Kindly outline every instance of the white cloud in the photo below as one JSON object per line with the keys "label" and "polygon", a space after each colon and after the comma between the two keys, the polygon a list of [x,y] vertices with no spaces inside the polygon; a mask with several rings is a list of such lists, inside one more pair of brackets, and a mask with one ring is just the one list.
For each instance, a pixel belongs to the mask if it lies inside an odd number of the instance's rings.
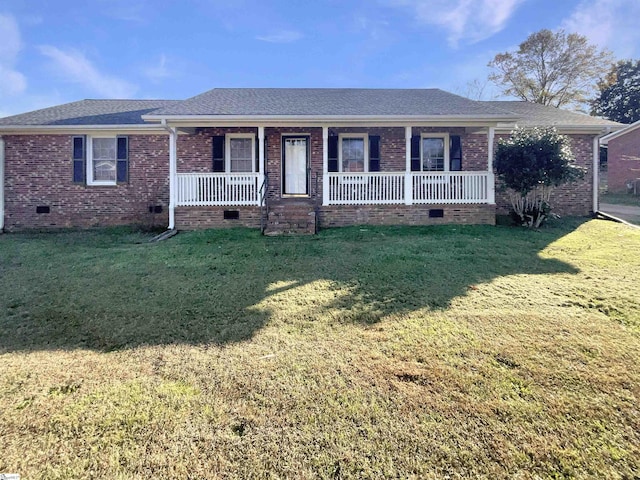
{"label": "white cloud", "polygon": [[290,30],[280,30],[278,31],[272,32],[266,35],[256,36],[256,39],[262,41],[272,43],[289,43],[294,42],[302,38],[303,36],[301,32]]}
{"label": "white cloud", "polygon": [[135,85],[111,75],[100,72],[82,53],[74,50],[64,51],[56,47],[48,45],[44,45],[39,47],[40,52],[51,60],[52,66],[57,74],[61,77],[72,83],[78,84],[90,91],[104,97],[111,98],[129,98],[136,92],[137,88]]}
{"label": "white cloud", "polygon": [[443,29],[447,32],[447,40],[452,47],[456,47],[462,41],[469,43],[476,43],[497,33],[503,29],[517,8],[524,0],[388,0],[389,5],[413,9],[419,24],[434,25]]}
{"label": "white cloud", "polygon": [[637,57],[640,53],[640,29],[637,22],[640,17],[640,2],[636,0],[584,0],[579,3],[570,16],[562,22],[561,28],[570,33],[578,33],[585,36],[593,43],[600,47],[612,50],[617,57],[622,59]]}
{"label": "white cloud", "polygon": [[167,66],[167,59],[165,54],[161,54],[159,60],[156,64],[143,68],[144,75],[154,82],[158,82],[164,79],[172,76],[172,72],[170,70]]}
{"label": "white cloud", "polygon": [[26,89],[27,85],[26,77],[14,68],[18,55],[22,48],[22,42],[19,28],[15,18],[9,15],[0,15],[0,37],[2,40],[0,43],[0,97],[7,95],[15,95],[23,93]]}

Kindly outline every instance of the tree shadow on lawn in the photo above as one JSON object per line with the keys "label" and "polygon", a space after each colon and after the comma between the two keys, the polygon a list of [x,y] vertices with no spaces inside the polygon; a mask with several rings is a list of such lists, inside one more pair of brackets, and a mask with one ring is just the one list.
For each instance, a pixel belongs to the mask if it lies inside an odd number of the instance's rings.
{"label": "tree shadow on lawn", "polygon": [[542,249],[579,226],[579,220],[533,232],[507,227],[457,226],[396,228],[356,227],[326,230],[313,237],[266,238],[251,230],[239,229],[183,233],[161,244],[134,243],[136,236],[96,232],[73,232],[37,235],[8,235],[0,239],[0,300],[3,306],[0,321],[0,352],[84,348],[107,351],[146,345],[182,343],[195,344],[211,343],[224,344],[248,340],[274,317],[314,321],[331,312],[333,322],[372,324],[388,315],[421,309],[446,310],[454,298],[465,295],[474,286],[505,275],[578,273],[571,264],[538,256]]}

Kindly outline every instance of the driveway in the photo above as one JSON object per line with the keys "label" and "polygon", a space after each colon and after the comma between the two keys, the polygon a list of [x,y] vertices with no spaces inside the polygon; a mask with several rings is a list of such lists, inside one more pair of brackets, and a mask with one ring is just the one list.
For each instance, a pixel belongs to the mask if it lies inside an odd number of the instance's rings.
{"label": "driveway", "polygon": [[621,219],[636,225],[640,225],[640,206],[620,205],[615,204],[601,203],[600,206],[600,211],[602,212]]}

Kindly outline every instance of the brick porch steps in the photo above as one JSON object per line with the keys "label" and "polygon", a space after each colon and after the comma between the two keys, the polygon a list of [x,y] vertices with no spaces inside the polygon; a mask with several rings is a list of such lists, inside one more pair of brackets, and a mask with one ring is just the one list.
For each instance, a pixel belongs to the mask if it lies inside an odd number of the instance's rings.
{"label": "brick porch steps", "polygon": [[276,201],[271,201],[268,205],[268,214],[264,234],[270,236],[281,235],[312,234],[316,234],[316,214],[313,203],[309,200],[295,199],[283,199]]}

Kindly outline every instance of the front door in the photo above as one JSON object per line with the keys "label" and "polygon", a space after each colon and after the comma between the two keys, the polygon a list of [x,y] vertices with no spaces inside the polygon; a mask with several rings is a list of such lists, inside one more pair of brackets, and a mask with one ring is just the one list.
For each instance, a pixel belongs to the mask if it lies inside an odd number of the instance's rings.
{"label": "front door", "polygon": [[295,136],[297,137],[283,137],[283,194],[288,195],[308,195],[308,137]]}

